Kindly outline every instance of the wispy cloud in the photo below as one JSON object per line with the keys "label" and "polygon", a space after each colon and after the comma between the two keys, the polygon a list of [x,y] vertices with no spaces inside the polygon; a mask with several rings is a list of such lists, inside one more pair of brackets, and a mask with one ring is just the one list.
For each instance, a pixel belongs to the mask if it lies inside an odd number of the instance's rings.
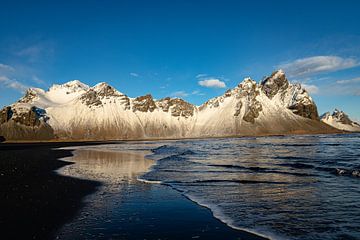
{"label": "wispy cloud", "polygon": [[11,79],[5,76],[0,76],[0,84],[7,88],[10,88],[18,91],[22,93],[24,93],[29,87],[25,85],[14,79]]}
{"label": "wispy cloud", "polygon": [[170,94],[171,97],[181,97],[179,98],[184,97],[182,98],[186,97],[191,96],[189,95],[194,95],[201,96],[205,95],[205,94],[198,90],[196,90],[192,91],[191,93],[189,93],[185,91],[177,91]]}
{"label": "wispy cloud", "polygon": [[135,77],[139,77],[139,74],[134,72],[132,72],[131,71],[130,76]]}
{"label": "wispy cloud", "polygon": [[288,76],[293,77],[300,77],[312,75],[321,73],[332,72],[340,70],[347,69],[359,66],[360,62],[353,58],[344,58],[337,56],[315,56],[311,57],[299,59],[294,61],[278,65],[277,68],[281,68],[286,72]]}
{"label": "wispy cloud", "polygon": [[28,83],[30,82],[44,85],[46,81],[44,81],[34,74],[32,69],[30,68],[18,66],[16,68],[12,66],[5,64],[0,63],[0,84],[4,87],[14,89],[20,91],[18,92],[23,92],[28,88]]}
{"label": "wispy cloud", "polygon": [[39,78],[38,76],[34,75],[33,74],[32,79],[33,81],[38,84],[45,84],[45,81]]}
{"label": "wispy cloud", "polygon": [[170,94],[171,97],[185,97],[189,96],[189,93],[188,93],[184,91],[177,91]]}
{"label": "wispy cloud", "polygon": [[36,43],[31,45],[23,46],[20,48],[16,47],[16,50],[13,51],[13,54],[18,57],[20,57],[30,62],[38,62],[49,61],[54,55],[54,45],[52,42],[46,41],[40,41]]}
{"label": "wispy cloud", "polygon": [[226,86],[225,82],[222,81],[218,79],[214,78],[209,78],[211,79],[206,79],[199,81],[198,82],[199,85],[204,87],[213,88],[225,88]]}
{"label": "wispy cloud", "polygon": [[40,46],[36,45],[32,45],[34,46],[30,46],[22,49],[16,52],[16,55],[20,56],[24,56],[35,57],[39,55],[42,50]]}
{"label": "wispy cloud", "polygon": [[4,64],[0,63],[0,71],[14,71],[14,68],[11,66]]}
{"label": "wispy cloud", "polygon": [[319,93],[320,95],[335,96],[360,96],[360,77],[355,77],[353,78],[337,80],[333,80],[332,82],[322,86],[320,89]]}
{"label": "wispy cloud", "polygon": [[337,84],[347,84],[356,83],[360,83],[360,77],[356,77],[356,78],[341,80],[336,81]]}

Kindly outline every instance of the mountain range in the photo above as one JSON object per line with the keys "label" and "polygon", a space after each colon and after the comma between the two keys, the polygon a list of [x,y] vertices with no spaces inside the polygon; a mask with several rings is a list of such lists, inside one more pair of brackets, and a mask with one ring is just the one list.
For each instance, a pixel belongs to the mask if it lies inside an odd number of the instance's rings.
{"label": "mountain range", "polygon": [[71,81],[61,85],[53,85],[48,91],[38,88],[29,88],[24,96],[15,103],[5,107],[0,112],[0,135],[7,140],[114,140],[127,139],[163,139],[266,135],[288,134],[335,133],[341,130],[352,131],[360,131],[360,126],[349,119],[346,114],[338,111],[334,114],[327,113],[320,118],[314,101],[305,89],[299,84],[290,83],[282,70],[277,70],[259,83],[247,77],[234,88],[228,90],[221,96],[213,98],[198,107],[182,99],[166,97],[158,100],[153,98],[150,94],[133,98],[127,96],[108,84],[103,82],[91,87],[77,80]]}

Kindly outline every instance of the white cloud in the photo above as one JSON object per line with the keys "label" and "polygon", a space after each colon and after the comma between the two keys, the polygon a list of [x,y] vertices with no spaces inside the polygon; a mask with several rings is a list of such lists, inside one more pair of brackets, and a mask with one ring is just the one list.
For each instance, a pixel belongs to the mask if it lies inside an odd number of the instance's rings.
{"label": "white cloud", "polygon": [[301,84],[307,91],[309,94],[315,94],[319,93],[319,88],[315,85]]}
{"label": "white cloud", "polygon": [[186,97],[190,95],[184,91],[177,91],[170,94],[172,97]]}
{"label": "white cloud", "polygon": [[131,71],[130,76],[135,77],[139,77],[139,74],[134,72],[132,72]]}
{"label": "white cloud", "polygon": [[204,87],[215,88],[225,88],[226,86],[225,82],[218,80],[220,79],[213,78],[209,78],[211,79],[206,79],[199,81],[198,82],[199,85]]}
{"label": "white cloud", "polygon": [[0,70],[9,71],[14,71],[14,68],[8,65],[4,64],[1,64],[0,62]]}
{"label": "white cloud", "polygon": [[203,78],[209,75],[205,74],[201,73],[201,74],[196,75],[196,78],[200,79],[198,78]]}
{"label": "white cloud", "polygon": [[357,77],[355,78],[343,80],[339,80],[335,82],[338,84],[345,84],[356,83],[360,83],[360,77]]}
{"label": "white cloud", "polygon": [[291,77],[298,77],[316,74],[319,73],[331,72],[355,67],[359,66],[360,64],[356,59],[352,58],[344,58],[337,56],[314,56],[312,57],[304,58],[295,60],[295,61],[279,65],[277,67],[282,69]]}
{"label": "white cloud", "polygon": [[6,87],[6,88],[10,88],[18,91],[22,93],[26,91],[29,87],[21,83],[14,79],[9,79],[8,77],[4,76],[0,76],[0,84]]}

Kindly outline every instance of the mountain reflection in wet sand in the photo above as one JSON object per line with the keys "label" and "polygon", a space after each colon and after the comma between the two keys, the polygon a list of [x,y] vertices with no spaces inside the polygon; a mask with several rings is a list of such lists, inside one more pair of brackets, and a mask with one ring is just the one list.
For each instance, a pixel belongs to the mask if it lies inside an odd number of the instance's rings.
{"label": "mountain reflection in wet sand", "polygon": [[106,151],[82,149],[78,149],[74,151],[74,156],[65,160],[76,163],[68,166],[60,170],[62,174],[70,176],[90,179],[105,182],[107,186],[110,184],[118,184],[124,181],[135,181],[138,175],[147,171],[154,163],[154,161],[149,159],[144,158],[144,153]]}

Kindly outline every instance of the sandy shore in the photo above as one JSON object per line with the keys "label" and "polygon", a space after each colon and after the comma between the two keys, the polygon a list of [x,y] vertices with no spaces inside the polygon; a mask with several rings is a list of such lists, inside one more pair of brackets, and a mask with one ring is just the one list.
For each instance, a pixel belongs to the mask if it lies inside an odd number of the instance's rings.
{"label": "sandy shore", "polygon": [[[70,149],[52,149],[59,147],[69,146],[73,144],[56,143],[52,144],[14,144],[6,148],[0,146],[2,172],[1,179],[2,192],[1,207],[1,226],[6,226],[5,233],[12,234],[16,237],[42,239],[182,239],[263,239],[255,235],[245,232],[232,229],[212,216],[211,211],[192,202],[176,191],[167,186],[145,183],[137,180],[138,176],[149,169],[155,162],[151,160],[144,158],[145,152],[129,152],[107,151],[100,149],[94,150],[90,147],[82,147],[74,151]],[[57,174],[54,169],[62,174]],[[69,162],[75,162],[69,166]]]}
{"label": "sandy shore", "polygon": [[60,176],[53,171],[70,163],[58,160],[60,158],[72,155],[70,150],[53,150],[52,147],[59,147],[55,145],[27,144],[10,145],[0,144],[0,227],[2,236],[7,236],[7,239],[53,239],[57,228],[74,217],[79,209],[83,206],[82,199],[87,195],[93,193],[100,184],[99,182],[78,179],[70,177]]}

